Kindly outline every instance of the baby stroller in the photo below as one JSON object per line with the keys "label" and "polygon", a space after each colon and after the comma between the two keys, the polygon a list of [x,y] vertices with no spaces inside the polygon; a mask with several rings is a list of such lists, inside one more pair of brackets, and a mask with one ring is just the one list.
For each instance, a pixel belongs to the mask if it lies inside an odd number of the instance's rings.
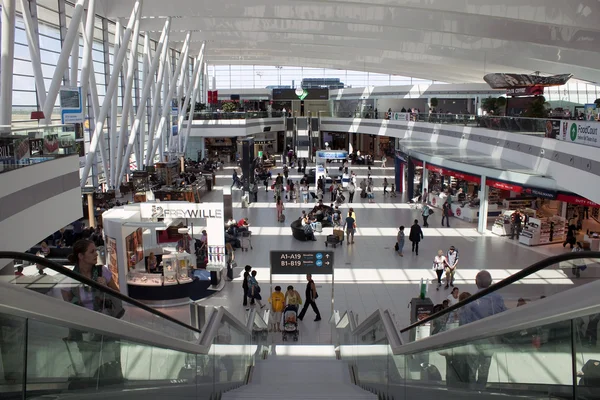
{"label": "baby stroller", "polygon": [[294,341],[298,341],[298,337],[299,335],[297,318],[298,306],[294,305],[287,305],[283,313],[283,323],[282,340],[287,342],[288,337],[292,337]]}

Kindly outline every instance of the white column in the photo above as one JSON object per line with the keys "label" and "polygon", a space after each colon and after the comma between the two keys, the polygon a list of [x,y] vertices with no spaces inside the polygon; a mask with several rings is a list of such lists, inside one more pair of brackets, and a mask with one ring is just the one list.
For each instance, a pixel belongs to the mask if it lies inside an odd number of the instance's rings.
{"label": "white column", "polygon": [[[133,109],[132,104],[132,99],[133,79],[135,70],[137,67],[137,57],[139,37],[139,32],[141,11],[137,16],[134,26],[133,37],[131,47],[125,87],[123,95],[123,107],[116,156],[114,160],[115,164],[115,168],[111,168],[111,175],[113,179],[118,178],[121,164],[129,166],[129,156],[127,159],[123,158],[124,140],[128,126],[127,121],[130,113]],[[119,185],[121,181],[120,180],[114,183],[115,185]],[[140,1],[140,7],[142,7],[143,1]],[[113,174],[112,169],[116,172]]]}
{"label": "white column", "polygon": [[2,14],[1,18],[2,24],[1,40],[0,77],[0,125],[6,125],[10,126],[12,122],[12,101],[13,79],[14,46],[15,40],[15,15],[16,7],[15,0],[3,0],[2,7]]}
{"label": "white column", "polygon": [[[69,83],[71,87],[78,87],[78,79],[79,55],[79,30],[76,36],[75,41],[71,50],[71,55],[70,78]],[[79,25],[76,27],[78,31],[79,29]]]}
{"label": "white column", "polygon": [[[152,60],[149,70],[145,71],[145,74],[147,74],[148,78],[144,80],[144,87],[142,91],[140,106],[137,111],[136,118],[130,132],[127,147],[125,151],[125,158],[128,159],[131,154],[132,148],[135,142],[135,138],[138,132],[142,115],[146,113],[146,106],[153,84],[153,78],[159,62],[165,61],[157,55],[162,53],[163,48],[168,47],[167,38],[169,30],[170,30],[171,18],[167,18],[165,25],[157,46],[155,56]],[[119,173],[119,177],[118,182],[122,181],[125,170],[125,164],[123,164]],[[143,165],[141,160],[138,161],[138,169],[142,169]],[[141,141],[143,147],[144,137],[140,137]]]}
{"label": "white column", "polygon": [[[160,162],[164,162],[165,132],[168,125],[168,120],[162,123],[162,116],[166,106],[170,120],[171,100],[168,96],[170,89],[171,76],[176,75],[175,71],[172,71],[172,61],[169,57],[165,70],[165,74],[163,82],[163,88],[161,94],[162,97],[160,117],[161,122],[158,123],[158,127],[155,133],[155,144],[158,139],[159,144],[158,149],[160,149],[159,154],[159,158]],[[151,154],[151,163],[153,162],[156,151]]]}
{"label": "white column", "polygon": [[118,73],[125,58],[127,49],[127,43],[129,42],[134,23],[140,8],[139,1],[136,1],[133,8],[126,31],[125,31],[123,43],[126,44],[120,48],[119,52],[115,57],[114,64],[115,68],[111,76],[103,103],[98,118],[96,122],[95,133],[90,144],[90,150],[88,156],[87,154],[86,163],[81,180],[82,188],[85,183],[89,174],[92,164],[95,159],[95,154],[98,143],[99,140],[103,139],[103,131],[104,125],[108,112],[111,98],[117,87],[119,74]]}
{"label": "white column", "polygon": [[[150,165],[150,155],[155,134],[156,120],[158,117],[158,113],[160,106],[160,93],[162,89],[162,84],[164,76],[165,63],[169,62],[168,46],[169,38],[169,31],[167,31],[166,41],[166,45],[162,47],[162,51],[160,54],[160,64],[152,98],[153,102],[152,107],[152,114],[150,120],[147,145],[144,165]],[[158,57],[158,51],[155,55],[155,58]]]}
{"label": "white column", "polygon": [[38,103],[43,106],[45,102],[46,96],[45,82],[44,82],[39,49],[39,42],[37,18],[33,18],[30,8],[30,3],[33,8],[37,7],[37,3],[34,1],[32,3],[27,0],[21,0],[21,7],[23,11],[23,17],[29,50],[30,57],[36,84],[36,90],[38,98]]}
{"label": "white column", "polygon": [[481,180],[480,190],[478,196],[480,200],[479,214],[478,225],[478,232],[483,234],[487,231],[488,213],[488,206],[489,188],[486,184],[486,176],[482,175]]}
{"label": "white column", "polygon": [[[193,89],[194,96],[196,93],[196,83],[199,78],[200,68],[202,63],[203,55],[205,44],[203,43],[200,50],[198,55],[194,64],[193,73],[191,78],[191,82],[188,84],[187,89],[185,95],[185,99],[179,110],[178,127],[178,144],[179,142],[178,150],[179,152],[183,151],[183,146],[182,124],[185,117],[187,108],[190,104],[190,95]],[[193,112],[195,101],[191,102],[190,116],[193,116]]]}
{"label": "white column", "polygon": [[78,0],[74,8],[73,13],[61,51],[57,62],[55,71],[51,82],[43,109],[46,124],[50,124],[55,103],[62,81],[65,72],[68,65],[69,58],[71,54],[72,47],[79,35],[78,28],[82,17],[85,0]]}
{"label": "white column", "polygon": [[[144,158],[144,148],[146,140],[146,133],[148,108],[151,102],[150,95],[145,100],[142,95],[140,98],[139,106],[144,110],[140,113],[140,109],[137,110],[136,117],[140,115],[139,130],[139,134],[134,135],[138,140],[138,150],[137,157],[138,169],[142,170],[144,163],[143,156]],[[154,77],[149,75],[149,70],[152,63],[150,58],[151,54],[149,35],[144,35],[143,78],[144,87],[149,80],[154,79]],[[135,118],[134,123],[135,125]]]}
{"label": "white column", "polygon": [[[110,113],[109,138],[109,161],[110,172],[108,176],[106,176],[107,181],[110,188],[117,188],[115,182],[116,168],[118,155],[116,154],[117,150],[117,134],[118,102],[118,90],[115,90],[111,98]],[[121,22],[118,18],[116,22],[114,49],[114,55],[118,54],[121,45],[122,31],[122,26]],[[115,73],[120,74],[121,72],[121,68],[117,69],[114,65],[111,74]],[[128,44],[124,43],[124,47],[126,48]]]}
{"label": "white column", "polygon": [[[180,57],[172,77],[169,85],[169,89],[167,94],[163,100],[163,110],[161,118],[157,132],[162,132],[166,126],[166,122],[167,118],[170,114],[170,103],[173,96],[175,90],[175,86],[181,69],[181,64],[183,63],[183,59]],[[191,37],[191,33],[192,32],[188,31],[182,50],[182,54],[187,50]],[[155,140],[150,155],[150,160],[152,160],[155,154],[157,149],[160,142],[159,140]]]}
{"label": "white column", "polygon": [[200,91],[201,79],[203,79],[203,63],[202,59],[204,54],[201,54],[200,61],[200,67],[197,72],[195,76],[194,86],[193,91],[191,98],[192,107],[190,111],[190,115],[188,118],[188,124],[186,128],[185,136],[183,139],[183,144],[180,150],[182,152],[185,154],[189,137],[191,131],[193,120],[193,112],[195,104],[197,100],[200,96]]}
{"label": "white column", "polygon": [[[81,29],[83,33],[84,48],[83,52],[81,77],[82,95],[82,103],[85,117],[87,108],[86,105],[87,101],[88,85],[85,83],[90,81],[90,74],[92,63],[92,48],[94,31],[95,17],[95,0],[88,0],[88,5],[86,21],[84,29]],[[96,117],[99,110],[97,107],[94,112]],[[96,88],[95,83],[92,87]],[[96,96],[96,104],[98,100]]]}

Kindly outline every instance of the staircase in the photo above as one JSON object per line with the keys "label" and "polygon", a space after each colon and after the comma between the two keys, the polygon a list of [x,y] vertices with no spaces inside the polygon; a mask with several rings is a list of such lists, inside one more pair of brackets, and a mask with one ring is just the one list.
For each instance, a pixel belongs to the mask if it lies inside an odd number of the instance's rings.
{"label": "staircase", "polygon": [[269,399],[334,400],[338,399],[359,400],[377,400],[377,395],[365,391],[351,383],[348,365],[342,361],[336,360],[334,346],[284,346],[278,345],[273,347],[272,354],[265,360],[257,360],[250,384],[223,394],[222,400],[250,400],[255,399],[265,400]]}

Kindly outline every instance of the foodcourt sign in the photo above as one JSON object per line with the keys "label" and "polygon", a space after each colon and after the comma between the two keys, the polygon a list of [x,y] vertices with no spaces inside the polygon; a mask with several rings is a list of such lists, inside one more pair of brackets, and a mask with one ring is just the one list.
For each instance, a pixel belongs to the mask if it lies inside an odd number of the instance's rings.
{"label": "foodcourt sign", "polygon": [[561,126],[561,132],[559,138],[560,140],[573,143],[583,144],[596,147],[600,147],[600,141],[599,137],[600,123],[584,121],[562,121]]}

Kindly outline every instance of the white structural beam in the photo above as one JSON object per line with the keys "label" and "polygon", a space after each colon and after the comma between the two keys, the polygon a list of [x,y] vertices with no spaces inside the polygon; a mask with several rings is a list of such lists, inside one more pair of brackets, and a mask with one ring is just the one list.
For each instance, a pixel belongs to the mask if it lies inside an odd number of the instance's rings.
{"label": "white structural beam", "polygon": [[193,119],[193,113],[195,104],[196,88],[200,73],[203,59],[203,55],[205,44],[203,44],[196,59],[190,84],[188,84],[183,105],[179,108],[178,129],[178,150],[179,152],[183,151],[183,141],[182,124],[186,114],[187,109],[190,103],[190,95],[193,90],[193,99],[191,103],[190,113],[187,120],[191,123],[191,119]]}
{"label": "white structural beam", "polygon": [[[167,18],[164,28],[156,48],[155,56],[152,60],[149,69],[145,71],[145,75],[147,75],[147,79],[144,80],[144,85],[141,96],[140,107],[138,107],[137,114],[130,132],[128,141],[124,156],[126,160],[129,159],[140,125],[143,116],[146,112],[146,106],[153,84],[153,78],[159,63],[165,60],[157,55],[163,53],[163,49],[168,47],[167,38],[171,23],[171,19]],[[123,163],[119,172],[118,181],[122,181],[126,168],[126,164]],[[142,169],[141,158],[138,162],[138,169]],[[144,138],[141,136],[140,141],[142,142],[141,146],[143,146]],[[150,53],[148,48],[148,55]],[[143,158],[143,151],[141,155]]]}
{"label": "white structural beam", "polygon": [[[168,47],[170,31],[167,31],[165,42],[166,41],[167,45],[163,47],[160,56],[160,64],[152,98],[153,102],[148,134],[148,140],[146,148],[146,152],[144,165],[146,166],[150,165],[150,154],[155,133],[156,120],[158,117],[158,113],[160,106],[160,93],[162,89],[162,84],[164,76],[164,72],[166,65],[169,61]],[[156,52],[155,58],[159,55]]]}
{"label": "white structural beam", "polygon": [[[45,103],[46,95],[45,83],[43,77],[39,46],[39,40],[37,22],[32,16],[32,13],[30,7],[30,2],[27,0],[20,0],[27,39],[32,68],[33,68],[34,77],[36,84],[36,90],[38,98],[38,103],[42,105]],[[37,7],[35,1],[32,6]]]}
{"label": "white structural beam", "polygon": [[[172,73],[173,63],[173,59],[175,52],[171,48],[169,52],[170,56],[169,61],[166,65],[161,96],[162,100],[158,103],[162,105],[159,111],[160,113],[160,118],[162,121],[162,112],[164,111],[165,103],[170,112],[171,106],[171,99],[167,103],[167,98],[169,91],[171,79],[170,78],[175,75],[174,70]],[[164,130],[165,126],[160,124],[155,133],[155,141],[159,140],[161,144],[158,158],[162,163],[164,160]],[[153,163],[154,157],[156,153],[155,151],[151,156],[150,162]],[[153,149],[152,142],[150,148]]]}
{"label": "white structural beam", "polygon": [[[88,0],[88,4],[87,15],[85,25],[82,30],[83,34],[84,46],[82,61],[81,79],[82,87],[82,96],[84,115],[85,117],[88,90],[88,86],[86,83],[90,81],[90,74],[92,62],[92,47],[94,31],[95,17],[95,0]],[[95,113],[100,112],[97,109]],[[97,86],[93,85],[94,89]],[[96,102],[98,100],[96,96]]]}
{"label": "white structural beam", "polygon": [[0,89],[0,125],[10,126],[12,122],[12,100],[13,78],[14,45],[15,41],[15,15],[16,7],[15,0],[3,0],[2,5],[2,13],[1,20],[2,24],[1,33],[1,37],[0,80],[1,84]]}
{"label": "white structural beam", "polygon": [[[111,168],[111,176],[115,186],[119,185],[121,181],[114,182],[115,178],[119,178],[120,166],[122,162],[124,166],[129,165],[129,156],[126,158],[123,157],[124,140],[128,126],[128,120],[130,112],[133,112],[132,102],[133,90],[133,80],[137,66],[137,58],[139,38],[139,31],[141,11],[137,16],[134,26],[133,36],[130,53],[129,61],[126,78],[125,89],[123,95],[123,106],[116,154],[114,168]],[[140,8],[144,1],[140,0]],[[132,124],[135,119],[131,118]],[[113,174],[112,170],[116,171]]]}
{"label": "white structural beam", "polygon": [[[118,107],[118,90],[115,90],[111,98],[110,113],[109,142],[109,158],[110,162],[109,165],[110,171],[107,171],[108,176],[106,178],[111,188],[115,188],[115,167],[118,156],[116,153],[117,149],[117,129]],[[116,20],[116,26],[114,44],[114,54],[118,54],[121,46],[122,33],[122,25],[120,20]],[[116,73],[118,75],[122,72],[120,67],[113,66],[112,74]],[[125,48],[128,46],[124,43]]]}
{"label": "white structural beam", "polygon": [[79,57],[79,24],[75,27],[78,31],[73,45],[71,50],[71,54],[70,59],[71,57],[70,73],[69,86],[74,87],[78,87],[78,79]]}
{"label": "white structural beam", "polygon": [[64,74],[68,66],[68,63],[72,48],[79,33],[78,29],[83,13],[85,0],[78,0],[75,5],[71,19],[56,66],[56,68],[51,82],[43,109],[46,124],[50,124],[55,102],[58,95]]}
{"label": "white structural beam", "polygon": [[122,65],[126,55],[127,48],[135,21],[140,10],[140,2],[136,0],[124,36],[124,44],[116,55],[114,62],[114,68],[107,88],[105,97],[98,117],[96,121],[95,131],[90,144],[90,150],[86,158],[86,162],[81,179],[81,186],[83,187],[89,175],[91,167],[95,159],[98,142],[103,139],[103,133],[104,125],[110,105],[111,98],[117,87],[119,75],[119,71]]}
{"label": "white structural beam", "polygon": [[[169,84],[168,94],[166,96],[163,100],[163,107],[161,119],[157,131],[159,133],[163,132],[166,127],[166,123],[167,119],[171,112],[170,103],[174,93],[181,68],[183,61],[183,57],[180,57],[174,71],[173,70],[173,75]],[[155,155],[161,139],[161,137],[157,137],[154,141],[150,155],[149,159],[152,160]],[[183,46],[182,51],[182,55],[186,52],[192,35],[191,31],[189,31]]]}
{"label": "white structural beam", "polygon": [[[191,98],[192,106],[190,110],[190,114],[188,118],[188,123],[183,141],[183,142],[180,146],[180,151],[185,154],[190,133],[193,121],[193,116],[194,108],[196,101],[197,97],[200,97],[200,90],[201,82],[203,79],[204,68],[203,57],[203,53],[204,47],[203,45],[199,59],[199,66],[198,71],[194,74],[194,78],[193,91]],[[181,133],[178,134],[181,135]]]}

